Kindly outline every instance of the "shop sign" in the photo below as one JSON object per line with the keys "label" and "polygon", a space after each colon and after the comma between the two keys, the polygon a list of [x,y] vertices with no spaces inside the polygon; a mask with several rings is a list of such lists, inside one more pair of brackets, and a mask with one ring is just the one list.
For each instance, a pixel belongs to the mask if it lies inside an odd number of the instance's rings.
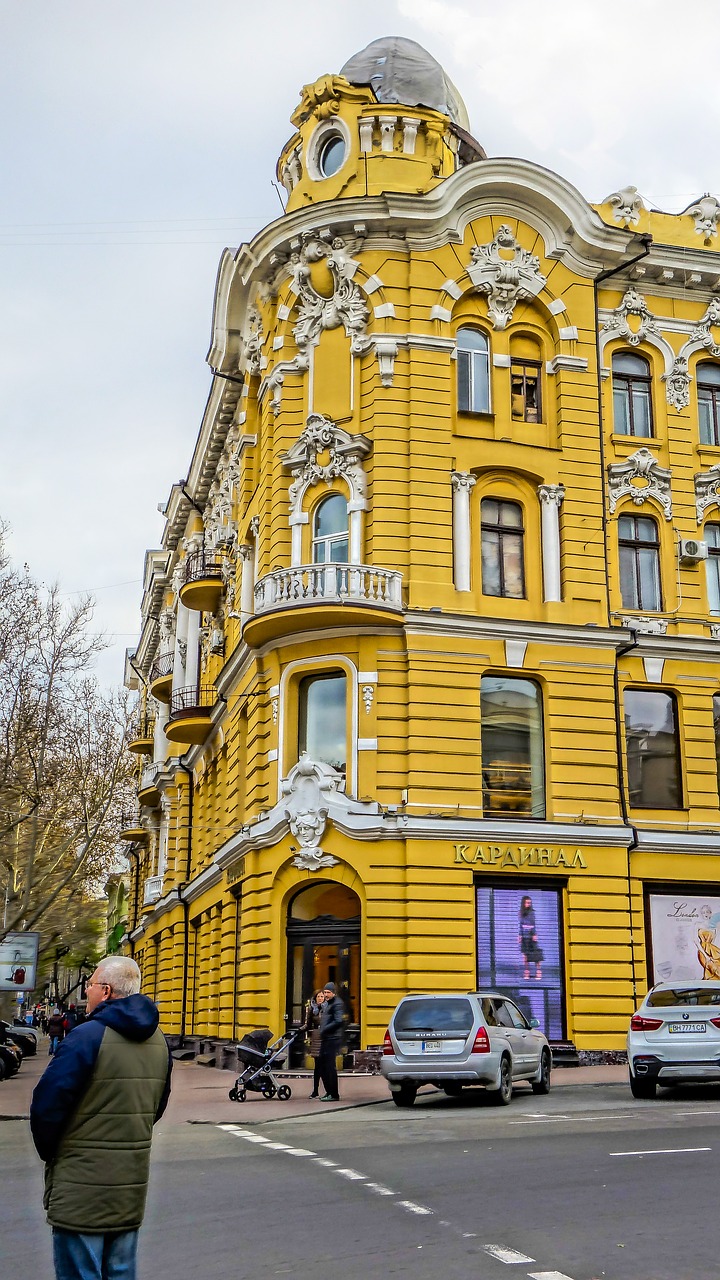
{"label": "shop sign", "polygon": [[244,877],[246,869],[246,860],[243,855],[232,862],[226,869],[225,876],[227,885],[232,885]]}
{"label": "shop sign", "polygon": [[455,844],[455,863],[468,864],[482,864],[497,869],[531,867],[565,868],[572,869],[587,869],[587,863],[581,848],[567,850],[561,847],[527,846],[523,845]]}

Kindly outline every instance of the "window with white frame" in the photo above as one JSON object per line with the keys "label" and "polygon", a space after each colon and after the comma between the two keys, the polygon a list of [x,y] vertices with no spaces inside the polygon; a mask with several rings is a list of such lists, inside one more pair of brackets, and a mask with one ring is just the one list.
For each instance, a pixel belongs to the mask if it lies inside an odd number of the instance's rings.
{"label": "window with white frame", "polygon": [[470,413],[490,413],[489,345],[488,338],[482,331],[471,328],[461,328],[457,334],[458,411]]}
{"label": "window with white frame", "polygon": [[313,519],[312,560],[315,564],[330,563],[347,563],[349,546],[348,535],[348,517],[347,502],[341,494],[333,493],[321,501],[316,508]]}
{"label": "window with white frame", "polygon": [[298,687],[298,755],[305,751],[311,759],[328,764],[342,774],[346,775],[347,763],[347,678],[343,671],[334,670],[302,677]]}

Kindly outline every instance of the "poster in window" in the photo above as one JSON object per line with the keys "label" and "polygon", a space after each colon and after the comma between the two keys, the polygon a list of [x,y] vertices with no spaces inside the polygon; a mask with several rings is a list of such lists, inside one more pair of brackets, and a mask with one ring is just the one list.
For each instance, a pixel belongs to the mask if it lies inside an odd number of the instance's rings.
{"label": "poster in window", "polygon": [[549,1040],[560,1041],[564,1035],[564,1005],[562,959],[560,890],[542,889],[532,885],[521,888],[483,886],[477,887],[478,986],[498,989],[511,996],[527,1018],[536,1018]]}
{"label": "poster in window", "polygon": [[680,894],[649,894],[649,907],[652,947],[652,981],[695,981],[707,979],[720,979],[720,897],[705,895],[691,897]]}
{"label": "poster in window", "polygon": [[9,991],[18,992],[35,989],[37,980],[37,964],[40,933],[34,932],[14,932],[6,934],[0,946],[0,991]]}

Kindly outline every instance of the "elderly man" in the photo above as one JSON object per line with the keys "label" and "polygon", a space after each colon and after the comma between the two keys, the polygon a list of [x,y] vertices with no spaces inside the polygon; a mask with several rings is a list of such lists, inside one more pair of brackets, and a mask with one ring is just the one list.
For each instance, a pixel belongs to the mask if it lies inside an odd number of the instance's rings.
{"label": "elderly man", "polygon": [[111,956],[100,962],[87,985],[87,1020],[67,1034],[34,1091],[30,1116],[32,1136],[39,1155],[46,1162],[44,1207],[53,1230],[53,1254],[57,1280],[135,1280],[138,1230],[144,1215],[153,1125],[164,1112],[170,1092],[171,1059],[159,1023],[158,1008],[139,992],[141,977],[137,964],[127,957]]}

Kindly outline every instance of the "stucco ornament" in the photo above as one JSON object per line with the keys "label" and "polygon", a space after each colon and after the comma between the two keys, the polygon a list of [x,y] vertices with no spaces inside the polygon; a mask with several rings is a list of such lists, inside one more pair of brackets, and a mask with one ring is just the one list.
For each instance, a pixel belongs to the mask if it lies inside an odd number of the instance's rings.
{"label": "stucco ornament", "polygon": [[[529,251],[521,247],[509,226],[503,223],[499,229],[495,238],[487,244],[473,247],[468,274],[478,291],[488,296],[488,315],[495,330],[504,329],[512,318],[517,300],[527,300],[537,296],[546,283],[546,278],[540,270],[539,259]],[[512,258],[501,256],[502,252],[512,252]]]}
{"label": "stucco ornament", "polygon": [[161,611],[159,618],[160,644],[160,648],[165,651],[171,648],[173,644],[175,635],[175,613],[171,608],[166,608]]}
{"label": "stucco ornament", "polygon": [[315,83],[302,86],[300,103],[293,113],[291,120],[293,124],[300,125],[312,116],[320,120],[331,118],[340,111],[340,92],[348,87],[343,79],[332,75],[321,76]]}
{"label": "stucco ornament", "polygon": [[[603,331],[614,337],[622,338],[632,346],[637,346],[650,334],[657,335],[659,331],[657,321],[648,308],[645,298],[631,286],[626,292],[620,304],[611,314],[603,326]],[[640,323],[637,328],[632,328],[629,321],[630,316],[639,317]]]}
{"label": "stucco ornament", "polygon": [[698,344],[710,355],[715,358],[720,358],[720,345],[716,343],[712,332],[712,328],[720,325],[720,299],[715,298],[710,303],[706,311],[696,326],[692,329],[689,340],[687,345]]}
{"label": "stucco ornament", "polygon": [[259,375],[262,367],[262,348],[264,337],[261,315],[257,307],[251,307],[247,316],[247,329],[244,339],[241,363],[245,363],[248,372],[253,376]]}
{"label": "stucco ornament", "polygon": [[[337,478],[345,478],[350,488],[353,501],[365,506],[366,478],[361,462],[371,449],[371,441],[362,435],[352,435],[323,415],[313,414],[308,417],[306,426],[297,441],[282,459],[283,466],[291,470],[294,479],[289,490],[291,510],[296,510],[307,488],[322,481],[329,485]],[[320,462],[320,455],[327,455],[327,461]]]}
{"label": "stucco ornament", "polygon": [[608,468],[609,492],[609,504],[611,513],[615,511],[618,501],[628,495],[636,506],[643,505],[648,498],[654,498],[660,504],[666,519],[670,520],[672,515],[671,472],[659,466],[656,458],[645,446],[633,453],[624,463],[611,464]]}
{"label": "stucco ornament", "polygon": [[620,620],[622,626],[644,634],[650,634],[665,635],[667,632],[667,620],[655,618],[648,616],[623,615]]}
{"label": "stucco ornament", "polygon": [[[350,341],[351,352],[356,355],[363,354],[372,344],[367,332],[369,310],[360,289],[353,279],[359,264],[351,255],[345,240],[341,237],[311,232],[304,237],[300,246],[291,256],[289,267],[298,301],[298,319],[294,329],[294,336],[300,355],[307,355],[310,348],[316,345],[323,330],[330,330],[343,326]],[[332,279],[332,293],[326,296],[317,291],[312,281],[312,264],[325,260]]]}
{"label": "stucco ornament", "polygon": [[603,202],[613,205],[613,219],[626,226],[635,225],[639,222],[640,211],[645,207],[641,196],[635,186],[629,185],[608,195]]}
{"label": "stucco ornament", "polygon": [[661,375],[666,385],[666,393],[667,403],[679,411],[687,407],[689,403],[689,390],[691,378],[688,369],[687,359],[681,355],[677,355],[674,360],[673,365],[669,373]]}
{"label": "stucco ornament", "polygon": [[720,463],[705,471],[695,474],[694,479],[697,523],[702,524],[706,512],[712,505],[720,505]]}
{"label": "stucco ornament", "polygon": [[720,204],[716,198],[709,193],[705,194],[683,212],[694,218],[696,234],[701,235],[706,245],[717,235],[717,224],[720,213]]}
{"label": "stucco ornament", "polygon": [[341,775],[324,763],[312,760],[304,752],[282,785],[283,794],[286,798],[285,816],[292,834],[300,846],[292,863],[299,868],[312,871],[336,865],[338,859],[324,852],[320,843],[325,831],[328,811],[327,793],[337,791],[342,780]]}

